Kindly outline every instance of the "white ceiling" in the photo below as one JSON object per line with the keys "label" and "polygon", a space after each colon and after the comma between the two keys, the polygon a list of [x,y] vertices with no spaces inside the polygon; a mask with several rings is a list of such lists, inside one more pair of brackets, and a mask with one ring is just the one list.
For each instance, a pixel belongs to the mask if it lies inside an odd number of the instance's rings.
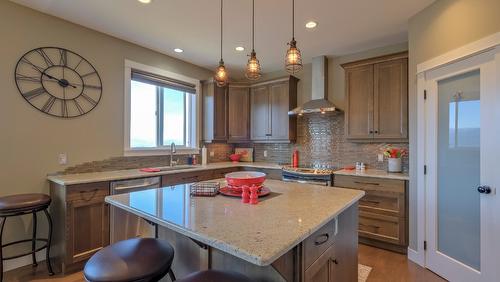
{"label": "white ceiling", "polygon": [[[212,70],[218,64],[220,43],[219,28],[219,0],[154,0],[149,4],[145,5],[134,0],[10,0],[17,3],[114,36]],[[313,56],[323,55],[336,56],[407,41],[407,20],[435,0],[296,0],[296,38],[305,63],[310,62]],[[291,39],[291,0],[256,0],[256,51],[264,72],[276,71],[283,68],[286,43]],[[240,75],[247,59],[246,55],[251,49],[251,0],[224,0],[224,59],[232,74]],[[304,26],[308,20],[318,21],[318,26],[312,30],[307,30]],[[235,52],[235,46],[243,46],[247,49],[243,52]],[[185,53],[174,53],[173,48],[183,48]]]}

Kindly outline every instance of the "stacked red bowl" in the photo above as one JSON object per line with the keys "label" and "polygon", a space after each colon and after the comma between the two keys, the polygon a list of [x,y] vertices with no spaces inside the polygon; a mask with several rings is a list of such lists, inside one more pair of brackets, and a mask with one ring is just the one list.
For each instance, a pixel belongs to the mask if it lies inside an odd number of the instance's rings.
{"label": "stacked red bowl", "polygon": [[235,172],[226,174],[225,177],[228,187],[229,188],[236,192],[242,192],[242,187],[245,186],[251,187],[254,186],[262,188],[264,182],[267,174],[261,172],[247,171],[242,171],[240,172]]}

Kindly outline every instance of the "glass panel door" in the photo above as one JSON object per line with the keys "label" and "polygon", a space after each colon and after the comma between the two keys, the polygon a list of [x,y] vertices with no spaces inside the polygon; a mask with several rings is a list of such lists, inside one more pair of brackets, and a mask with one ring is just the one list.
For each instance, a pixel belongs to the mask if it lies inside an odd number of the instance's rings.
{"label": "glass panel door", "polygon": [[480,267],[480,195],[476,190],[480,183],[480,72],[477,70],[438,81],[438,111],[437,178],[437,251],[459,262],[479,271]]}

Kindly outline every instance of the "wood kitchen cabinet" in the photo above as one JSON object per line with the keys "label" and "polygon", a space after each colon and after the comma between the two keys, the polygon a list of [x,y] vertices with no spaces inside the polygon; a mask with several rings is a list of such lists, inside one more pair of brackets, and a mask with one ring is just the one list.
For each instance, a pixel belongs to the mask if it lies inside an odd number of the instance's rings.
{"label": "wood kitchen cabinet", "polygon": [[359,220],[358,233],[360,238],[360,242],[382,248],[406,254],[408,245],[407,181],[402,180],[388,179],[358,176],[334,175],[334,186],[363,190],[366,194],[359,202]]}
{"label": "wood kitchen cabinet", "polygon": [[286,78],[258,84],[252,86],[250,94],[251,124],[250,139],[255,142],[292,142],[296,140],[296,117],[287,115],[289,111],[297,106],[297,87],[298,79],[292,76]]}
{"label": "wood kitchen cabinet", "polygon": [[248,86],[242,85],[234,85],[229,85],[228,104],[228,142],[247,142],[250,138],[250,91]]}
{"label": "wood kitchen cabinet", "polygon": [[229,136],[228,123],[229,109],[228,105],[229,101],[228,91],[228,87],[218,87],[213,81],[203,82],[203,116],[204,142],[210,142],[227,141]]}
{"label": "wood kitchen cabinet", "polygon": [[354,141],[408,141],[408,52],[401,53],[354,62],[342,65],[345,70],[347,107],[346,109],[345,128],[347,139]]}
{"label": "wood kitchen cabinet", "polygon": [[51,182],[51,196],[53,201],[50,208],[54,223],[53,246],[51,254],[55,260],[56,266],[60,268],[64,272],[80,269],[85,261],[90,258],[93,254],[109,244],[110,237],[109,228],[109,205],[104,202],[104,198],[109,194],[109,182],[100,182],[94,183],[63,186]]}
{"label": "wood kitchen cabinet", "polygon": [[338,217],[317,231],[303,242],[303,259],[305,268],[303,281],[308,282],[327,282],[350,281],[357,281],[358,274],[357,271],[357,247],[358,241],[356,237],[351,235],[356,231],[358,221],[356,204],[345,211]]}

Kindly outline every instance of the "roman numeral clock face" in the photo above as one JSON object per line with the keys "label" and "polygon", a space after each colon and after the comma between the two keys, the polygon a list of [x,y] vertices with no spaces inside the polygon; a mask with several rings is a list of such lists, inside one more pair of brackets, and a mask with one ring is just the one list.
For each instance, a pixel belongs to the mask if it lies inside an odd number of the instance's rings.
{"label": "roman numeral clock face", "polygon": [[32,50],[23,55],[16,65],[15,76],[16,84],[23,98],[34,107],[43,112],[50,115],[59,117],[68,118],[80,116],[89,112],[96,107],[101,98],[102,92],[102,83],[99,75],[94,67],[85,59],[79,55],[73,52],[62,48],[50,47],[45,47]]}

